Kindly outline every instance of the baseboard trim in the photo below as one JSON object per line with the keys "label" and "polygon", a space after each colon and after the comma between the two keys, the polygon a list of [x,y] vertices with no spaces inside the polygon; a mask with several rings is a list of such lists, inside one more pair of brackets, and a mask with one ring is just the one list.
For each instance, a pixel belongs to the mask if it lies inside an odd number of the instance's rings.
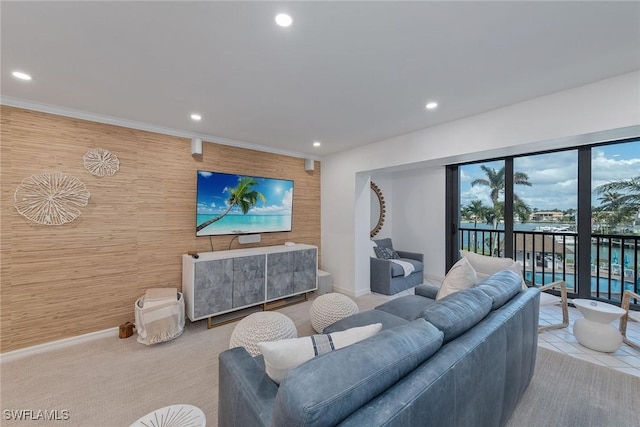
{"label": "baseboard trim", "polygon": [[117,327],[107,329],[90,333],[46,343],[15,350],[0,354],[0,363],[8,362],[29,356],[50,351],[57,349],[72,346],[81,343],[95,340],[107,337],[117,337],[120,329]]}

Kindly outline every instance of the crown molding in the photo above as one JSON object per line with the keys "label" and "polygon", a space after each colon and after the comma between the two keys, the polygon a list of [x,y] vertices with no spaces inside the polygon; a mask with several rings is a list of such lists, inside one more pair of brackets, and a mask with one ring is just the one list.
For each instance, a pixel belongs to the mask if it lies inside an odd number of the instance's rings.
{"label": "crown molding", "polygon": [[189,139],[198,138],[204,142],[208,142],[269,153],[299,158],[313,158],[313,160],[320,160],[307,154],[298,152],[276,149],[272,147],[205,134],[191,132],[144,123],[111,116],[103,115],[47,104],[6,96],[0,96],[0,104],[8,106],[20,108],[57,115],[123,127]]}

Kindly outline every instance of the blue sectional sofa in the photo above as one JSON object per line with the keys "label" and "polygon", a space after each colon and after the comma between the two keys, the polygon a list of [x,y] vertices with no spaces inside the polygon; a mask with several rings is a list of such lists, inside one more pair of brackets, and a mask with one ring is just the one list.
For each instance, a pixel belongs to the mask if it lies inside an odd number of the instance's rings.
{"label": "blue sectional sofa", "polygon": [[426,285],[417,286],[415,295],[397,298],[368,311],[346,318],[326,328],[324,332],[328,333],[373,323],[383,323],[383,330],[376,335],[344,348],[315,357],[289,372],[278,387],[266,374],[262,356],[252,357],[242,348],[234,348],[219,354],[219,426],[406,426],[504,426],[532,378],[536,357],[539,304],[539,291],[533,288],[522,291],[520,276],[510,271],[501,271],[470,289],[459,291],[436,302],[434,289]]}

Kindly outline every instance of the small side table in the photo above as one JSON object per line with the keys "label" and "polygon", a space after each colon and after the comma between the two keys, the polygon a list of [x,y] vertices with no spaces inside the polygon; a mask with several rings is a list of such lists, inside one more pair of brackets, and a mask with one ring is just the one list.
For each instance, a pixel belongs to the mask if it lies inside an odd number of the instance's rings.
{"label": "small side table", "polygon": [[161,408],[150,413],[142,417],[129,426],[132,427],[163,427],[167,426],[176,427],[206,427],[206,418],[203,412],[198,408],[194,406],[186,404],[178,404]]}
{"label": "small side table", "polygon": [[585,318],[574,321],[573,333],[580,344],[591,349],[602,352],[615,352],[621,345],[623,341],[621,333],[610,323],[624,315],[626,311],[614,305],[586,299],[576,299],[572,302]]}

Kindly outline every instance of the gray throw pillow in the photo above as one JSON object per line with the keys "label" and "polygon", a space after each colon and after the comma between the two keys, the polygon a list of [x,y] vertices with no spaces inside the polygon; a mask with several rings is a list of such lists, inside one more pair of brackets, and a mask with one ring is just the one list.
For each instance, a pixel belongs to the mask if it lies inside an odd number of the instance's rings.
{"label": "gray throw pillow", "polygon": [[398,259],[400,258],[398,254],[393,248],[381,247],[374,247],[374,250],[378,258],[385,259]]}

